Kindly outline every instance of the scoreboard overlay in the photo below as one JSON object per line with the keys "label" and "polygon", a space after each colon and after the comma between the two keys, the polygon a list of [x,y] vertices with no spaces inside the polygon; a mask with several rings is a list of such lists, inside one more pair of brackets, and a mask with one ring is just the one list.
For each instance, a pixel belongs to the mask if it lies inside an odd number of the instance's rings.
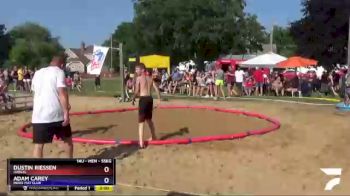
{"label": "scoreboard overlay", "polygon": [[7,184],[9,188],[9,191],[113,191],[116,182],[115,165],[115,159],[97,159],[89,158],[87,159],[8,159],[7,164]]}

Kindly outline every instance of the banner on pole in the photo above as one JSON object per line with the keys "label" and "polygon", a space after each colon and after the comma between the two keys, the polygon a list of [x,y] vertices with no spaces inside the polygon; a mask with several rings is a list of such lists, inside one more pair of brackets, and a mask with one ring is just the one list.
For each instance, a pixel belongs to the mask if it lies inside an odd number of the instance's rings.
{"label": "banner on pole", "polygon": [[91,62],[87,65],[87,71],[89,74],[96,75],[100,75],[105,59],[109,49],[110,48],[106,47],[98,46],[94,45],[93,53],[93,57]]}

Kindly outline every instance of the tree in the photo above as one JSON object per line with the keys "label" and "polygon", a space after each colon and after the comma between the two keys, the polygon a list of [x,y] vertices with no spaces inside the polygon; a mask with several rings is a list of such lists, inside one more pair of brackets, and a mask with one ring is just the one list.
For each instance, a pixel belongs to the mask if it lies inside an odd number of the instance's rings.
{"label": "tree", "polygon": [[126,23],[119,26],[113,36],[117,40],[125,41],[126,53],[141,55],[155,53],[159,54],[170,55],[173,63],[194,58],[200,62],[217,58],[219,54],[236,52],[234,53],[246,52],[247,47],[251,50],[259,50],[263,41],[264,28],[256,21],[256,16],[244,14],[245,0],[190,0],[134,0],[135,17],[132,23]]}
{"label": "tree", "polygon": [[42,66],[49,63],[52,57],[56,54],[63,51],[63,48],[60,44],[57,38],[52,37],[48,29],[37,24],[33,23],[26,23],[19,26],[14,27],[10,32],[11,38],[14,44],[10,52],[10,61],[15,64],[24,65],[31,67]]}
{"label": "tree", "polygon": [[248,15],[244,14],[245,0],[193,0],[189,1],[185,0],[152,0],[150,1],[137,1],[135,4],[135,18],[134,20],[138,34],[138,40],[141,45],[140,48],[144,48],[144,52],[163,53],[169,54],[178,61],[196,57],[200,60],[217,58],[220,53],[242,52],[246,52],[246,48],[253,50],[260,50],[263,39],[263,28],[257,21],[255,16]]}
{"label": "tree", "polygon": [[296,52],[304,56],[314,58],[320,61],[320,63],[329,67],[333,64],[338,63],[346,63],[347,49],[348,31],[350,7],[350,1],[346,0],[338,0],[334,1],[326,0],[306,0],[302,1],[304,16],[301,20],[296,21],[291,24],[291,32],[295,40],[298,47]]}
{"label": "tree", "polygon": [[[119,25],[115,31],[112,36],[113,38],[113,47],[118,47],[116,43],[123,43],[123,50],[124,62],[127,62],[128,58],[128,57],[135,56],[137,52],[139,49],[137,43],[135,39],[135,28],[133,23],[128,22],[124,22]],[[115,68],[119,68],[119,52],[113,51],[113,65],[111,65]],[[103,44],[103,46],[110,47],[110,39],[107,39]],[[110,64],[110,58],[106,58],[106,64]],[[109,54],[111,52],[109,49]]]}
{"label": "tree", "polygon": [[7,34],[5,25],[1,24],[0,25],[0,66],[3,65],[8,58],[10,47],[10,37],[8,33]]}
{"label": "tree", "polygon": [[262,50],[262,42],[263,44],[266,37],[266,32],[265,34],[264,29],[261,25],[257,20],[257,16],[253,15],[247,14],[242,22],[243,23],[239,26],[242,28],[242,35],[241,39],[237,38],[234,40],[241,40],[241,41],[240,45],[236,45],[239,50],[239,52],[244,53],[248,51],[253,53]]}

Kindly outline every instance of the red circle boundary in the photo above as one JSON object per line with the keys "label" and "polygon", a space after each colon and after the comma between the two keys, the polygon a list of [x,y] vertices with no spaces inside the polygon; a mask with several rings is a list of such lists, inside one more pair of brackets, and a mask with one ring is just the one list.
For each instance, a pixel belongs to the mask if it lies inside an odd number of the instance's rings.
{"label": "red circle boundary", "polygon": [[[180,139],[155,140],[153,141],[144,141],[149,145],[158,145],[181,144],[185,144],[205,142],[224,140],[242,139],[249,136],[256,135],[262,135],[279,129],[281,125],[279,121],[259,113],[245,111],[233,109],[226,109],[208,106],[160,106],[159,109],[204,109],[213,111],[220,112],[235,114],[239,114],[247,116],[261,119],[269,122],[273,125],[262,129],[251,130],[244,132],[232,134],[218,135],[197,137]],[[138,144],[138,140],[116,140],[94,139],[82,138],[78,137],[74,137],[72,142],[82,143],[97,144],[101,145],[103,144],[107,144],[114,145],[112,144],[133,145]],[[137,110],[137,108],[124,108],[120,109],[102,110],[82,112],[77,112],[71,113],[72,116],[89,115],[107,113],[124,112]],[[19,128],[17,133],[20,137],[27,138],[31,138],[33,137],[32,133],[28,133],[26,130],[32,123],[27,123]]]}

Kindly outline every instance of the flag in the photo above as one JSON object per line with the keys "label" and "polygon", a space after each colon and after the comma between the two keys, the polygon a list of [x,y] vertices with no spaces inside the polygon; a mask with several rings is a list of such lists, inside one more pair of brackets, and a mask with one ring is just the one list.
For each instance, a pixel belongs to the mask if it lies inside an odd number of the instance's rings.
{"label": "flag", "polygon": [[100,75],[105,59],[109,49],[110,48],[99,46],[94,45],[93,53],[93,57],[91,62],[87,65],[87,71],[89,74],[96,75]]}

